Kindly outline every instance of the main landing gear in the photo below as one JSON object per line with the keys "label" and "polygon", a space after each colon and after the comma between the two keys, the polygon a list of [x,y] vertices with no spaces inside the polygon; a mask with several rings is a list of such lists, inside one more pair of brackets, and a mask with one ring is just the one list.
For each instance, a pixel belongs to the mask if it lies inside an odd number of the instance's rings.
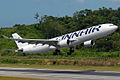
{"label": "main landing gear", "polygon": [[[67,55],[71,55],[74,51],[74,47],[70,47],[69,50],[69,52],[67,52]],[[60,50],[58,49],[57,48],[53,54],[54,55],[56,55],[60,54]]]}
{"label": "main landing gear", "polygon": [[57,48],[53,54],[54,55],[58,55],[59,52],[60,54],[60,50],[58,49]]}
{"label": "main landing gear", "polygon": [[26,56],[25,52],[24,54],[23,52],[23,56]]}
{"label": "main landing gear", "polygon": [[69,49],[69,53],[68,51],[67,55],[71,55],[74,51],[74,47],[70,47]]}

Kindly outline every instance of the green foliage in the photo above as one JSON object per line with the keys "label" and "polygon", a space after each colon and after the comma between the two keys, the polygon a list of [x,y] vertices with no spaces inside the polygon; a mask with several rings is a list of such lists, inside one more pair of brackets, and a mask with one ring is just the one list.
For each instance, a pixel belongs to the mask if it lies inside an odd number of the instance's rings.
{"label": "green foliage", "polygon": [[[36,19],[40,20],[38,21],[40,22],[35,24],[29,25],[24,25],[17,24],[15,25],[11,28],[1,28],[0,31],[0,52],[2,56],[8,55],[11,56],[22,56],[22,54],[18,53],[17,53],[2,51],[2,49],[16,49],[17,47],[14,41],[9,41],[5,39],[3,39],[2,35],[7,35],[5,36],[11,37],[12,32],[13,33],[17,33],[23,37],[26,38],[40,38],[38,39],[45,38],[50,38],[58,36],[60,36],[67,33],[76,31],[77,30],[83,29],[100,24],[108,23],[112,23],[118,26],[119,26],[119,29],[113,34],[109,36],[107,41],[106,42],[106,37],[96,40],[96,44],[93,49],[91,48],[86,48],[79,45],[77,47],[78,51],[77,49],[70,57],[76,57],[74,56],[85,57],[105,57],[109,56],[110,57],[115,56],[113,57],[119,56],[118,54],[120,49],[120,8],[116,9],[118,10],[114,10],[111,8],[107,9],[109,8],[102,7],[104,8],[99,8],[99,10],[95,10],[93,11],[89,9],[87,9],[75,12],[72,17],[64,16],[66,17],[56,17],[50,16],[44,15],[46,16],[41,17],[41,19],[38,19],[38,14],[36,14]],[[62,52],[58,55],[60,56],[64,56],[68,57],[67,53],[68,51],[68,49],[65,49],[60,51]],[[35,54],[34,56],[53,56],[53,51],[51,52],[46,53],[48,54]],[[106,52],[112,52],[112,54],[106,54]],[[28,54],[28,56],[31,56],[33,54]]]}
{"label": "green foliage", "polygon": [[79,58],[73,57],[75,58],[71,57],[60,57],[62,58],[56,57],[57,58],[53,57],[49,58],[45,57],[0,57],[0,64],[16,64],[18,65],[25,64],[29,66],[34,64],[35,65],[58,65],[56,66],[61,65],[71,65],[75,66],[76,65],[81,66],[79,65],[86,66],[120,66],[120,58],[87,58],[89,57],[85,58],[86,57]]}

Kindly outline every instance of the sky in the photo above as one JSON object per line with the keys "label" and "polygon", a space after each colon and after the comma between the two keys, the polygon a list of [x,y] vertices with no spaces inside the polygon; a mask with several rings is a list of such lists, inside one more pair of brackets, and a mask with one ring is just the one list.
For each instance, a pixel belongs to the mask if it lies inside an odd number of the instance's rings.
{"label": "sky", "polygon": [[35,23],[37,21],[34,18],[34,17],[36,13],[37,12],[38,12],[40,16],[49,15],[49,16],[62,17],[67,15],[68,16],[72,16],[74,12],[86,9],[98,10],[98,9],[103,7],[116,9],[120,7],[120,0],[0,0],[0,27],[11,27],[16,24],[27,24],[27,25]]}

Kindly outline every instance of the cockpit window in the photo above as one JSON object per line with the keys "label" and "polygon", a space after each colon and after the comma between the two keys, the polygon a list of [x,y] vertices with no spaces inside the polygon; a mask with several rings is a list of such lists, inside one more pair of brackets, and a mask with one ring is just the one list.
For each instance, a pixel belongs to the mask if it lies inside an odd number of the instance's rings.
{"label": "cockpit window", "polygon": [[110,25],[108,26],[115,26],[112,24]]}

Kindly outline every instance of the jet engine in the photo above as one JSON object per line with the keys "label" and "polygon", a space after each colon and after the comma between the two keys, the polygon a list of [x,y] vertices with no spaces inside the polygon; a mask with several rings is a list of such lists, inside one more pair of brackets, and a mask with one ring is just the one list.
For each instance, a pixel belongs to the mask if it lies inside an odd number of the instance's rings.
{"label": "jet engine", "polygon": [[93,40],[88,40],[90,41],[86,41],[80,45],[87,47],[91,47],[95,45],[95,41]]}
{"label": "jet engine", "polygon": [[68,39],[66,40],[62,40],[58,42],[58,44],[60,47],[69,46],[70,42],[70,40]]}

